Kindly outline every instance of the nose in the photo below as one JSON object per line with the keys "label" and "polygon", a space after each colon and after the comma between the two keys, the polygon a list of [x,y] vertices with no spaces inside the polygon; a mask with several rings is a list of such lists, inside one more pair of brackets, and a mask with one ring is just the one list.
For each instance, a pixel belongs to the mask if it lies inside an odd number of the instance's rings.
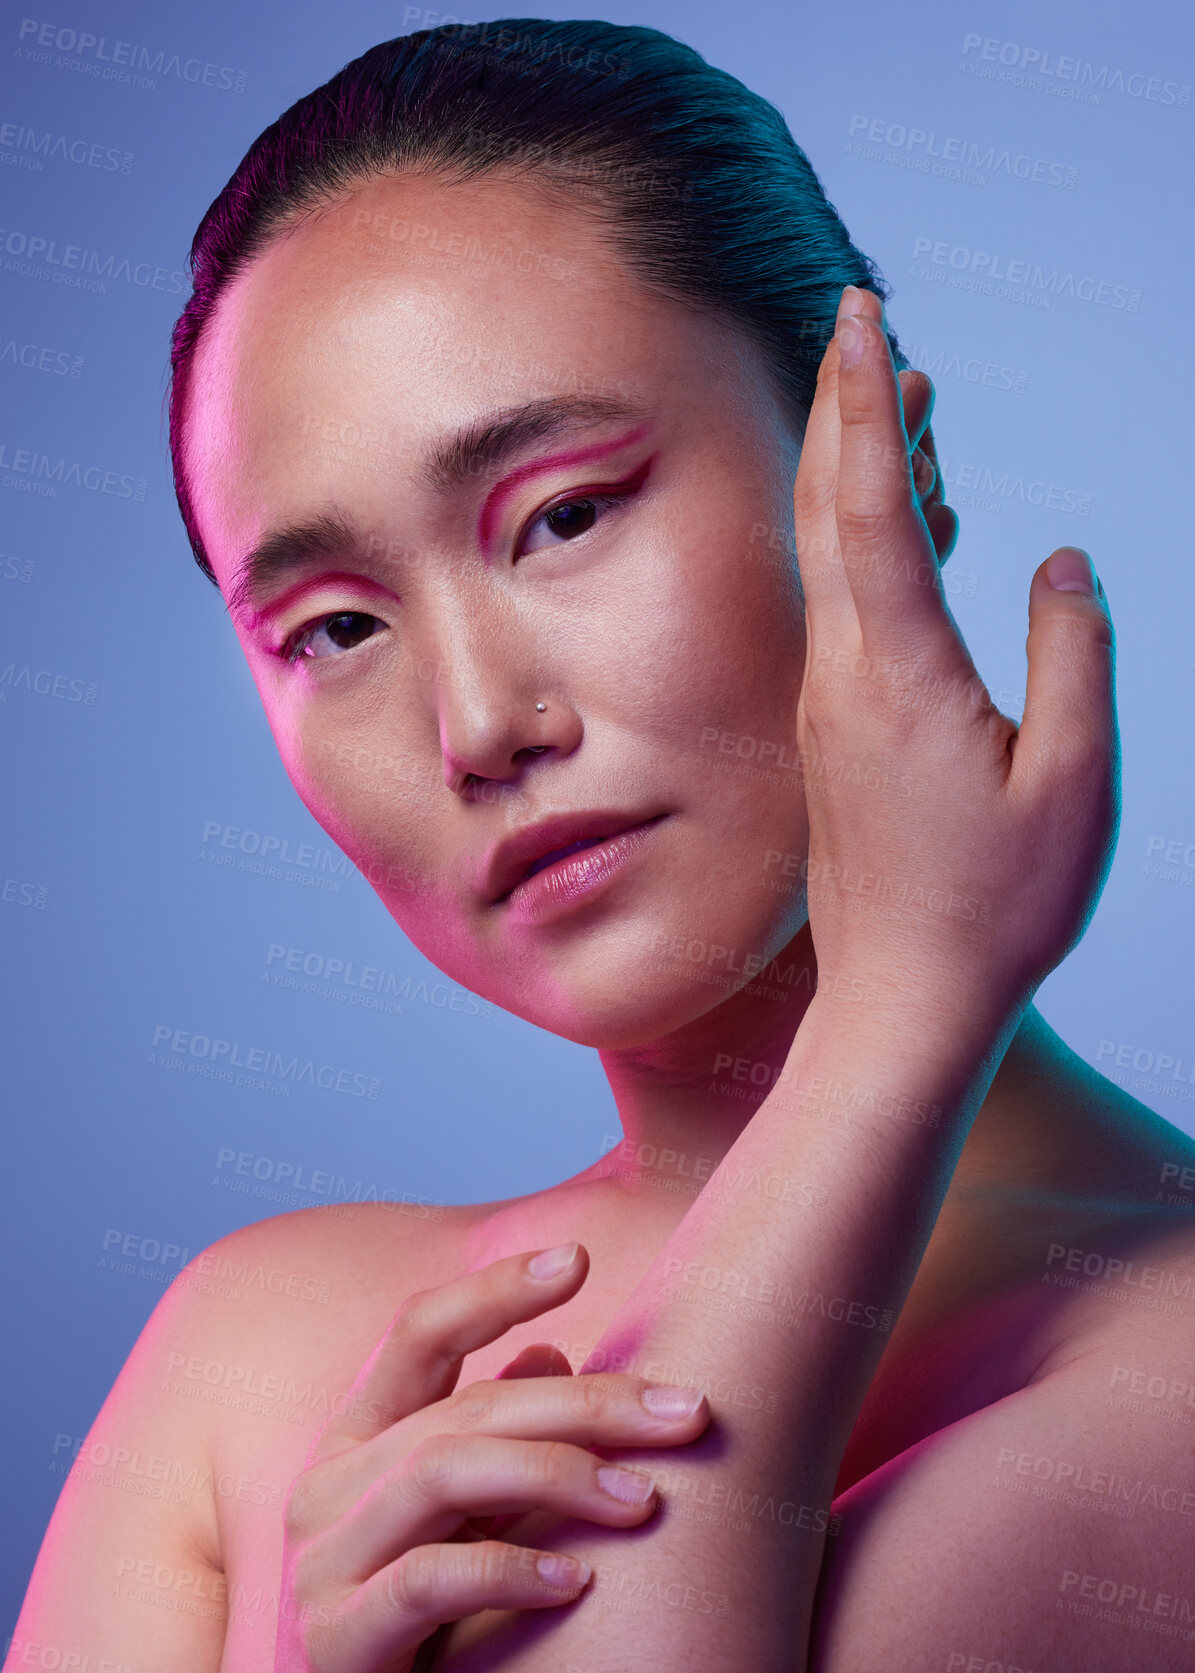
{"label": "nose", "polygon": [[566,757],[578,747],[584,730],[575,708],[534,655],[520,655],[518,645],[506,628],[512,624],[491,623],[487,635],[471,635],[468,645],[457,639],[436,680],[440,744],[445,785],[456,795],[475,798],[487,786],[520,785],[530,765],[546,759]]}

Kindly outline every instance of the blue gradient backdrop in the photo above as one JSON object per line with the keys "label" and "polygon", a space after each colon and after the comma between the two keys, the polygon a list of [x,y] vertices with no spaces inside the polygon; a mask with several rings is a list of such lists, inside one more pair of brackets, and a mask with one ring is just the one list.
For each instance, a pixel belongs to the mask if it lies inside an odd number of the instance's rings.
{"label": "blue gradient backdrop", "polygon": [[[65,1468],[170,1276],[189,1255],[241,1223],[345,1193],[449,1202],[494,1199],[543,1187],[589,1163],[618,1129],[597,1056],[476,1002],[439,979],[308,815],[285,778],[219,597],[193,566],[172,495],[162,411],[169,330],[184,299],[182,268],[196,223],[251,141],[287,105],[375,41],[454,18],[415,7],[214,0],[202,7],[64,3],[44,15],[7,7],[2,25],[0,340],[0,716],[5,810],[0,855],[4,1051],[5,1493],[0,1629],[7,1638]],[[856,239],[895,286],[891,321],[938,387],[935,433],[962,534],[947,571],[950,602],[1000,707],[1021,713],[1028,578],[1057,543],[1092,551],[1118,624],[1125,809],[1119,855],[1083,944],[1039,992],[1040,1009],[1080,1054],[1188,1131],[1195,1116],[1190,951],[1195,886],[1195,787],[1191,752],[1195,601],[1190,509],[1192,18],[1182,5],[924,3],[909,12],[870,0],[846,10],[753,0],[654,0],[602,14],[674,32],[780,106]],[[205,1060],[172,1050],[175,1030],[314,1063],[331,1087],[295,1079],[267,1092],[186,1072]],[[390,1012],[273,982],[291,948],[317,973],[335,959],[392,973]],[[239,1177],[222,1153],[250,1154],[262,1179]],[[468,21],[507,16],[513,8],[473,6]],[[288,1195],[287,1167],[317,1187]]]}

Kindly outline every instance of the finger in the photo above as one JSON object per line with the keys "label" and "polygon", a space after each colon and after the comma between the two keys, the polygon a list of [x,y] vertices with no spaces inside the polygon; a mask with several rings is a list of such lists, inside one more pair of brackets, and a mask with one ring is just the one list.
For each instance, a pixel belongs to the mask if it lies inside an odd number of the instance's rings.
{"label": "finger", "polygon": [[1047,783],[1059,791],[1070,781],[1083,788],[1095,806],[1101,780],[1112,794],[1117,740],[1115,701],[1115,638],[1107,601],[1097,584],[1089,556],[1079,547],[1060,547],[1038,568],[1032,579],[1029,598],[1028,669],[1024,712],[1014,747],[1013,780],[1029,785]]}
{"label": "finger", "polygon": [[938,465],[935,440],[931,429],[927,426],[921,435],[912,457],[913,478],[918,494],[918,502],[935,550],[939,567],[947,561],[957,543],[960,519],[954,509],[945,503],[943,478]]}
{"label": "finger", "polygon": [[853,596],[864,645],[880,658],[900,656],[913,644],[926,644],[935,635],[948,635],[953,648],[955,636],[947,615],[933,544],[917,503],[903,418],[901,395],[877,297],[846,287],[839,317],[840,371],[838,380],[841,443],[836,521],[843,566]]}
{"label": "finger", "polygon": [[440,1625],[489,1609],[545,1608],[574,1600],[580,1593],[592,1573],[589,1563],[560,1554],[493,1541],[470,1544],[423,1545],[407,1552],[352,1593],[345,1606],[307,1628],[308,1657],[312,1666],[332,1665],[349,1673],[366,1673],[412,1651]]}
{"label": "finger", "polygon": [[342,1450],[346,1443],[366,1441],[409,1414],[444,1398],[455,1386],[464,1356],[497,1339],[512,1327],[566,1301],[577,1291],[588,1272],[588,1254],[579,1244],[539,1252],[563,1264],[545,1277],[537,1276],[532,1264],[539,1256],[524,1254],[503,1258],[461,1278],[409,1295],[365,1364],[340,1412],[332,1414],[308,1455],[307,1467]]}
{"label": "finger", "polygon": [[608,1461],[582,1447],[559,1441],[525,1441],[491,1436],[443,1434],[430,1436],[363,1495],[349,1512],[312,1543],[310,1560],[338,1582],[359,1584],[402,1553],[420,1545],[445,1541],[468,1518],[496,1517],[539,1510],[619,1528],[640,1524],[654,1507],[655,1493],[650,1472]]}
{"label": "finger", "polygon": [[953,509],[945,504],[944,484],[936,453],[936,444],[930,423],[936,400],[936,392],[931,380],[923,373],[905,368],[898,375],[902,396],[904,428],[910,445],[913,481],[921,514],[926,523],[940,566],[949,558],[957,542],[959,530],[959,518]]}
{"label": "finger", "polygon": [[562,1352],[550,1343],[534,1343],[525,1348],[497,1375],[498,1379],[510,1379],[559,1375],[569,1376],[573,1374],[570,1362]]}
{"label": "finger", "polygon": [[922,513],[928,523],[930,506],[944,504],[944,486],[938,463],[935,440],[932,429],[927,424],[920,433],[911,456],[912,475]]}
{"label": "finger", "polygon": [[936,392],[931,380],[925,373],[912,369],[903,369],[897,375],[901,393],[903,424],[910,448],[917,447],[923,433],[929,425],[936,399]]}
{"label": "finger", "polygon": [[923,373],[907,369],[897,373],[902,402],[902,420],[910,450],[913,481],[922,515],[928,519],[930,505],[942,502],[941,484],[933,438],[929,425],[935,402],[935,392],[931,380]]}
{"label": "finger", "polygon": [[949,505],[935,502],[926,507],[923,512],[940,566],[948,559],[957,543],[960,525],[957,513]]}
{"label": "finger", "polygon": [[858,631],[855,607],[839,554],[835,510],[837,501],[841,427],[838,406],[838,346],[832,338],[819,365],[816,390],[805,430],[794,487],[794,520],[799,578],[805,602],[807,667],[813,665],[818,655],[849,640]]}
{"label": "finger", "polygon": [[708,1402],[698,1389],[681,1392],[698,1403],[682,1413],[658,1415],[646,1403],[652,1388],[644,1379],[621,1373],[589,1373],[582,1376],[478,1380],[409,1416],[402,1424],[384,1430],[364,1444],[347,1450],[297,1480],[287,1507],[287,1522],[299,1536],[326,1526],[349,1511],[383,1475],[394,1470],[420,1443],[437,1434],[484,1434],[518,1440],[559,1440],[583,1447],[654,1447],[684,1444],[702,1432],[711,1418]]}
{"label": "finger", "polygon": [[[498,1378],[506,1380],[521,1378],[559,1375],[568,1376],[573,1374],[570,1362],[562,1352],[549,1343],[536,1343],[528,1346],[498,1374]],[[476,1529],[476,1537],[502,1536],[516,1517],[494,1515],[471,1519]]]}

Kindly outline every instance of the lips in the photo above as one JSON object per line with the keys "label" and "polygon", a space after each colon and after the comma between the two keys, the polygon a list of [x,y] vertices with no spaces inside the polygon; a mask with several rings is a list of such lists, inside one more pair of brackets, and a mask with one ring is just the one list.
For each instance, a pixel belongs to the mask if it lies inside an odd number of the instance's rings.
{"label": "lips", "polygon": [[557,860],[625,832],[653,822],[665,815],[626,810],[594,810],[554,816],[513,834],[490,851],[484,870],[483,892],[491,904],[500,904],[521,883]]}
{"label": "lips", "polygon": [[525,875],[530,877],[556,860],[568,856],[585,848],[594,846],[599,839],[579,840],[565,847],[554,850],[532,863]]}

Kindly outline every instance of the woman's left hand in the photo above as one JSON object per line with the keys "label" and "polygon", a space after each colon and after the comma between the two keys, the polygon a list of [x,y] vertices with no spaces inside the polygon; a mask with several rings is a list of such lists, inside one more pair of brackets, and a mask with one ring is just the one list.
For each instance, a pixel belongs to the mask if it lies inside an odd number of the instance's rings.
{"label": "woman's left hand", "polygon": [[[1068,590],[1091,566],[1079,548],[1061,547],[1036,569],[1029,592],[1028,674],[1024,717],[1019,727],[994,706],[946,604],[935,547],[913,478],[901,393],[876,295],[847,286],[840,303],[838,332],[823,359],[795,485],[797,551],[807,611],[806,665],[796,724],[810,828],[807,889],[820,992],[858,994],[861,983],[893,1015],[928,1020],[927,997],[947,1009],[947,1027],[963,1017],[999,1021],[1018,1011],[1082,935],[1110,866],[1119,820],[1119,745],[1114,703],[1114,635],[1102,588]],[[948,550],[955,530],[936,527]],[[954,514],[935,503],[930,519]]]}

